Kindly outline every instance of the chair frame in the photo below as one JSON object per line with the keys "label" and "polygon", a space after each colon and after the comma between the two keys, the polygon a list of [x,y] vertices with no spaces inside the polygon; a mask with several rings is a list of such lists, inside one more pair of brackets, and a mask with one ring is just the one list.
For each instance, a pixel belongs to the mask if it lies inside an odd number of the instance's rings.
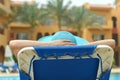
{"label": "chair frame", "polygon": [[[35,70],[34,67],[35,62],[39,62],[41,59],[45,60],[58,59],[58,56],[60,56],[60,59],[71,59],[71,58],[74,59],[79,58],[79,59],[83,58],[87,58],[87,59],[89,58],[96,59],[96,58],[100,60],[99,63],[98,68],[99,66],[99,70],[100,68],[102,72],[102,67],[103,67],[105,66],[101,64],[103,64],[102,61],[101,57],[97,56],[98,55],[93,53],[97,53],[96,50],[100,48],[105,48],[109,50],[110,50],[111,55],[113,56],[114,52],[111,47],[110,47],[106,45],[94,45],[92,46],[62,46],[58,47],[54,46],[48,47],[47,46],[41,47],[36,46],[32,47],[28,47],[24,48],[23,49],[19,51],[18,56],[19,71],[20,75],[20,79],[25,80],[34,80],[33,74],[35,77],[34,73],[35,74],[33,71]],[[106,69],[108,70],[100,73],[100,78],[99,76],[98,80],[109,80],[110,75],[111,71],[111,64],[108,69]],[[25,72],[24,68],[23,70],[21,69],[25,67],[22,67],[21,62],[25,60],[21,60],[22,55],[24,55],[27,54],[25,55],[31,58],[28,60],[27,61],[28,65],[29,63],[29,67]],[[76,55],[72,54],[76,52],[80,52],[84,54],[78,54]],[[57,53],[59,54],[54,54],[54,58],[52,57],[51,59],[51,56],[53,56],[53,54],[51,54],[51,51],[53,51],[53,53]],[[67,51],[69,53],[70,51],[70,54],[60,54]],[[41,53],[48,53],[48,55],[44,54]],[[66,55],[67,55],[67,57],[63,57]],[[69,56],[74,56],[74,58],[72,57]],[[110,63],[112,61],[111,59]],[[101,52],[100,54],[102,54]],[[49,56],[50,58],[48,58]],[[62,55],[62,58],[61,57]]]}

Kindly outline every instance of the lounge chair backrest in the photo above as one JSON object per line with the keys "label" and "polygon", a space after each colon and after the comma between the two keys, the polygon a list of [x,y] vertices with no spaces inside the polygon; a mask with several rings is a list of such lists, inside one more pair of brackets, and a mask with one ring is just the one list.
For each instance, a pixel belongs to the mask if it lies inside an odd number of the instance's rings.
{"label": "lounge chair backrest", "polygon": [[[36,46],[32,47],[26,47],[19,51],[18,56],[18,61],[20,73],[20,76],[21,80],[29,80],[29,79],[34,80],[62,80],[96,80],[96,78],[99,78],[101,80],[109,80],[109,77],[112,63],[113,53],[114,53],[111,47],[105,45],[101,45],[97,46],[95,45],[93,46],[56,46],[46,47],[48,46],[40,47]],[[107,76],[104,75],[108,74],[107,75]],[[104,78],[107,77],[106,79]],[[24,76],[24,79],[23,78]]]}

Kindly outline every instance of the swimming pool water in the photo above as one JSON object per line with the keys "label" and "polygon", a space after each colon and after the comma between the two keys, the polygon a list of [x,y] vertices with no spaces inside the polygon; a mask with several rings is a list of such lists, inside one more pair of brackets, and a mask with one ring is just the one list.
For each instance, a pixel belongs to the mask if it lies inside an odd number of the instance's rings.
{"label": "swimming pool water", "polygon": [[[20,80],[19,76],[0,76],[0,80]],[[120,80],[120,74],[111,74],[110,76],[110,80]]]}
{"label": "swimming pool water", "polygon": [[111,74],[110,76],[110,80],[120,80],[120,74]]}
{"label": "swimming pool water", "polygon": [[0,76],[0,80],[20,80],[19,76]]}

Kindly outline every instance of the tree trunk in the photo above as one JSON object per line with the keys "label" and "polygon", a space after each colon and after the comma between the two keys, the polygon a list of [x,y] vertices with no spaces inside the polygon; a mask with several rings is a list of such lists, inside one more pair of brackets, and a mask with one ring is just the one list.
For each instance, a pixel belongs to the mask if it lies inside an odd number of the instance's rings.
{"label": "tree trunk", "polygon": [[58,17],[58,25],[59,31],[62,30],[61,27],[61,19],[62,18]]}
{"label": "tree trunk", "polygon": [[30,30],[30,39],[33,40],[34,38],[33,33],[34,35],[34,27],[31,27]]}

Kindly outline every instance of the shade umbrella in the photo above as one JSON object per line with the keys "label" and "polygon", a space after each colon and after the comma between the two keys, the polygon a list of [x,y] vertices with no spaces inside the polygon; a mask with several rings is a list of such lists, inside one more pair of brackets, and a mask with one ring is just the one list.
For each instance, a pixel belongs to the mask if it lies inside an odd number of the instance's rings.
{"label": "shade umbrella", "polygon": [[5,50],[5,56],[4,65],[8,67],[11,67],[15,65],[15,61],[14,61],[12,52],[9,46],[10,45],[6,45]]}

